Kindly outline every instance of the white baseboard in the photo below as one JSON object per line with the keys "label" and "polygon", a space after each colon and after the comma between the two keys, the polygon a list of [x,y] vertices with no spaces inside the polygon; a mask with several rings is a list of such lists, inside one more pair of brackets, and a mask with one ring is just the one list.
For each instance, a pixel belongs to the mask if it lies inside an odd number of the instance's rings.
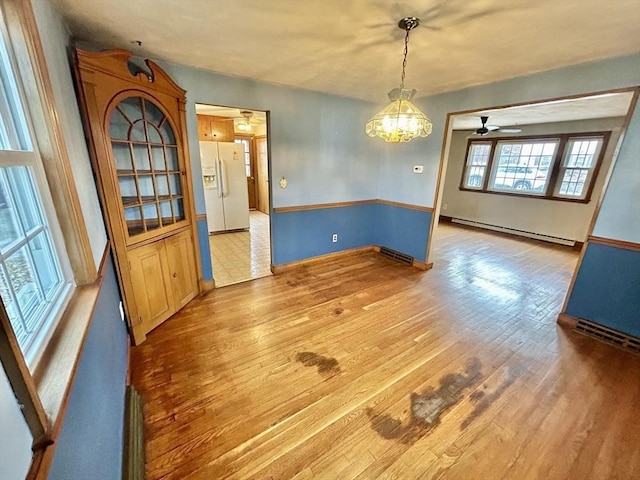
{"label": "white baseboard", "polygon": [[530,238],[554,243],[563,245],[572,246],[576,245],[576,241],[557,237],[534,233],[516,229],[467,220],[456,218],[452,218],[452,223],[456,223],[480,228],[527,237]]}

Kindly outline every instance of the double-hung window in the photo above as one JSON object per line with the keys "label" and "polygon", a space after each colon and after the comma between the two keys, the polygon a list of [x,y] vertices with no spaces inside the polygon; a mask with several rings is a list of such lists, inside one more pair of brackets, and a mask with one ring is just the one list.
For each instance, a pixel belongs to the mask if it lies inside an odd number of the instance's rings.
{"label": "double-hung window", "polygon": [[496,138],[484,140],[469,140],[466,158],[460,186],[462,190],[478,191],[488,193],[509,194],[550,199],[588,202],[591,192],[610,132],[601,132],[592,134],[577,134],[521,138]]}
{"label": "double-hung window", "polygon": [[558,197],[583,199],[587,196],[589,188],[591,184],[602,146],[602,139],[598,137],[572,138],[567,144],[560,168],[559,179],[554,194]]}
{"label": "double-hung window", "polygon": [[16,75],[7,36],[3,27],[0,40],[0,296],[21,349],[29,365],[33,365],[42,351],[54,329],[71,294],[73,287],[71,272],[64,253],[61,234],[58,227],[41,160],[31,129],[19,81]]}

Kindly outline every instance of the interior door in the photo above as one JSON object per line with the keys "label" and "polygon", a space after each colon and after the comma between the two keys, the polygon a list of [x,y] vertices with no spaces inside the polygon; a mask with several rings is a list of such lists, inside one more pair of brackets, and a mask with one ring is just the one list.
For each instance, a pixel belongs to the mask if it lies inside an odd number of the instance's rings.
{"label": "interior door", "polygon": [[128,253],[131,281],[135,287],[134,291],[136,307],[139,316],[139,320],[145,333],[149,332],[175,313],[173,294],[170,284],[167,280],[170,270],[167,259],[164,241],[161,240],[144,246],[132,249]]}
{"label": "interior door", "polygon": [[249,209],[257,209],[257,192],[255,176],[255,146],[253,136],[236,135],[235,140],[236,143],[242,143],[245,148],[245,166],[247,183],[248,199]]}
{"label": "interior door", "polygon": [[195,272],[196,268],[195,261],[191,246],[191,234],[188,230],[165,239],[166,254],[170,275],[170,281],[176,310],[181,308],[194,298],[198,290]]}
{"label": "interior door", "polygon": [[268,158],[267,137],[256,137],[257,163],[257,181],[258,199],[257,206],[258,210],[266,214],[269,214],[269,195],[268,164]]}

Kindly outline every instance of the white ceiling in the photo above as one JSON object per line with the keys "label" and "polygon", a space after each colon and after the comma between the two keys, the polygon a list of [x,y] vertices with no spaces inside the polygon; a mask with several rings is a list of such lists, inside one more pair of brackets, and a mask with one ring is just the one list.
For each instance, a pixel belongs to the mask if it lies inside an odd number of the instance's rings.
{"label": "white ceiling", "polygon": [[454,115],[453,120],[453,130],[475,130],[481,126],[480,116],[490,116],[487,124],[502,127],[512,127],[523,125],[603,118],[622,117],[626,115],[634,92],[628,92],[614,93],[584,97],[559,100],[499,109],[490,109],[466,114]]}
{"label": "white ceiling", "polygon": [[[399,85],[404,33],[396,25],[399,19],[409,15],[420,17],[422,24],[411,33],[406,82],[408,87],[418,89],[418,96],[454,90],[551,69],[640,51],[640,3],[636,0],[235,0],[55,0],[74,34],[81,39],[105,46],[130,49],[139,55],[193,66],[217,72],[382,103],[386,103],[386,93]],[[133,39],[143,41],[142,48],[132,44]]]}
{"label": "white ceiling", "polygon": [[266,113],[262,111],[243,109],[220,106],[201,104],[195,104],[196,114],[206,115],[210,115],[222,117],[236,118],[240,119],[244,118],[240,111],[248,111],[253,113],[253,118],[259,121],[264,122],[266,119]]}

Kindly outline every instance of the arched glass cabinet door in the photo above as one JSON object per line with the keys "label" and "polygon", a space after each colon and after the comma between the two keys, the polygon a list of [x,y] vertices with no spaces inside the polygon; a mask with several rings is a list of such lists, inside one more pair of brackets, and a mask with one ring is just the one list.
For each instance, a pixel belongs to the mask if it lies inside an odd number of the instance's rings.
{"label": "arched glass cabinet door", "polygon": [[114,109],[110,119],[109,132],[124,216],[129,237],[160,229],[185,219],[184,203],[177,143],[175,134],[167,118],[157,106],[145,98],[139,97],[128,97],[120,102]]}

